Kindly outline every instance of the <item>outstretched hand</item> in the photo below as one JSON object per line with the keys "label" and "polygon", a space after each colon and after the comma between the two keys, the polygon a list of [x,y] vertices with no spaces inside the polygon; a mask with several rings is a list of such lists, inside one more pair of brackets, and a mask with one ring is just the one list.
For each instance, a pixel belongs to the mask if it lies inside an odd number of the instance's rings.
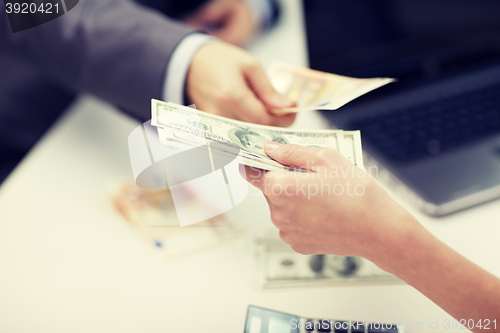
{"label": "outstretched hand", "polygon": [[285,97],[276,92],[266,75],[264,70],[256,58],[249,53],[235,46],[220,42],[214,42],[202,46],[193,57],[187,76],[186,91],[191,104],[195,104],[198,109],[222,116],[253,123],[276,126],[290,126],[295,118],[295,114],[290,114],[279,116],[273,114],[269,111],[295,105]]}
{"label": "outstretched hand", "polygon": [[419,223],[399,223],[403,216],[407,218],[412,216],[390,198],[381,187],[377,184],[363,171],[351,163],[334,149],[320,148],[309,148],[296,145],[283,145],[273,142],[267,142],[264,149],[268,155],[281,164],[309,169],[311,173],[265,171],[246,167],[246,178],[253,185],[262,190],[270,208],[272,221],[279,230],[280,237],[296,251],[303,254],[329,254],[361,256],[371,259],[384,255],[383,247],[395,237],[399,237]]}

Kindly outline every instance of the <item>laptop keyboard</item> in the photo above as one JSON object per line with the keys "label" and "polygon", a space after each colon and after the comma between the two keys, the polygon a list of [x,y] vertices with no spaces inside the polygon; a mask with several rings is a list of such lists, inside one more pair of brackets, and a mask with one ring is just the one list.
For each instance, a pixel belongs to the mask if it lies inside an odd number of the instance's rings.
{"label": "laptop keyboard", "polygon": [[350,127],[361,131],[362,139],[393,162],[405,163],[441,153],[487,137],[500,132],[500,83],[489,87],[471,91],[417,105],[397,111],[358,120],[351,122]]}

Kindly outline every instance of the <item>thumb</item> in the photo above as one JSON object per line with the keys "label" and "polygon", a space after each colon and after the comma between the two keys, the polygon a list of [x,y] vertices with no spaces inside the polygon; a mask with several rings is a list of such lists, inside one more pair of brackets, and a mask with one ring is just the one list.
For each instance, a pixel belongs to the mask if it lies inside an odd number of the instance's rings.
{"label": "thumb", "polygon": [[276,142],[266,142],[264,145],[264,149],[267,155],[276,161],[284,165],[303,168],[313,171],[317,171],[317,167],[331,165],[338,153],[334,149],[326,148],[318,148],[306,147],[293,144],[288,144],[284,145]]}
{"label": "thumb", "polygon": [[296,105],[284,96],[280,95],[274,88],[271,84],[263,68],[259,63],[252,65],[245,69],[245,74],[252,89],[257,96],[268,108],[273,109],[279,109],[288,107],[292,107]]}

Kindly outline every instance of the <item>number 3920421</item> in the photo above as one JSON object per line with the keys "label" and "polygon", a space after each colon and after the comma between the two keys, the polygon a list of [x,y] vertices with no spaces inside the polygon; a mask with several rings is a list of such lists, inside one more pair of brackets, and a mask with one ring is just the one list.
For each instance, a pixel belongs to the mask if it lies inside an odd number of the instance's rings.
{"label": "number 3920421", "polygon": [[16,14],[48,14],[59,13],[59,3],[53,4],[49,2],[37,4],[38,3],[10,3],[5,3],[6,9],[7,14],[15,13]]}

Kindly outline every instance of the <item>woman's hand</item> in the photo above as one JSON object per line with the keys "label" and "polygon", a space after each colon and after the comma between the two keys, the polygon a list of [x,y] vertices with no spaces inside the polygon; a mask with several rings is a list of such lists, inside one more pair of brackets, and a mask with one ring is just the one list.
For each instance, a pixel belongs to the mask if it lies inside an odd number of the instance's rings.
{"label": "woman's hand", "polygon": [[390,245],[421,225],[405,210],[389,197],[383,189],[363,171],[351,163],[335,150],[323,148],[310,148],[294,145],[280,145],[274,142],[265,144],[265,151],[273,159],[284,165],[307,168],[312,173],[294,172],[276,172],[247,168],[247,180],[255,186],[262,190],[270,207],[272,221],[280,231],[280,237],[296,251],[303,254],[331,254],[355,256],[361,256],[377,261],[386,251],[385,245]]}

